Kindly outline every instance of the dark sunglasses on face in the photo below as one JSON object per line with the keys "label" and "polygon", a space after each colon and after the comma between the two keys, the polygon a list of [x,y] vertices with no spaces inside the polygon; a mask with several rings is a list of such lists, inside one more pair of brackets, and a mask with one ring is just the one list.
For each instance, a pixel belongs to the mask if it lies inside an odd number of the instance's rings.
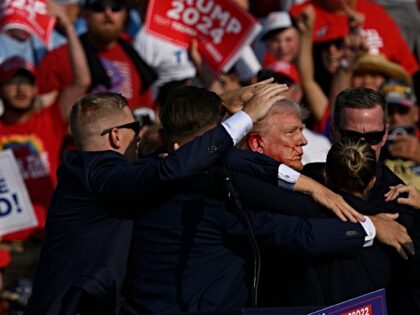
{"label": "dark sunglasses on face", "polygon": [[347,130],[343,130],[339,130],[342,139],[356,138],[357,139],[363,138],[370,145],[374,145],[379,144],[382,140],[385,133],[385,129],[382,131],[369,132],[365,133],[360,133],[355,131]]}
{"label": "dark sunglasses on face", "polygon": [[103,132],[102,130],[101,136],[111,132],[114,128],[119,129],[125,128],[130,129],[134,131],[136,135],[140,135],[139,134],[141,128],[140,123],[139,121],[135,121],[130,123],[129,123],[112,127],[104,130]]}
{"label": "dark sunglasses on face", "polygon": [[112,11],[113,12],[118,12],[122,10],[123,9],[123,5],[117,2],[106,2],[104,3],[100,1],[99,1],[88,5],[87,8],[92,11],[98,13],[105,12],[106,10],[106,8],[110,8]]}
{"label": "dark sunglasses on face", "polygon": [[401,105],[392,105],[388,107],[388,115],[392,116],[393,115],[397,113],[401,115],[404,115],[408,113],[410,109],[409,107]]}

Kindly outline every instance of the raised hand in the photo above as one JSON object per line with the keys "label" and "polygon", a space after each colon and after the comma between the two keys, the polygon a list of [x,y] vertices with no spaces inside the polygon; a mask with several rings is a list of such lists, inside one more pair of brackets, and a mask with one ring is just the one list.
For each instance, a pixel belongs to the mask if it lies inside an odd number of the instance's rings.
{"label": "raised hand", "polygon": [[242,110],[247,113],[251,118],[254,123],[255,123],[264,118],[274,103],[281,100],[285,98],[285,97],[282,93],[288,90],[288,86],[285,84],[280,84],[272,83],[260,88],[260,85],[254,85],[254,89],[257,90],[253,96],[246,102]]}
{"label": "raised hand", "polygon": [[243,109],[244,104],[250,100],[258,91],[269,84],[273,82],[274,78],[270,78],[252,85],[246,86],[238,89],[227,91],[220,95],[224,102],[224,105],[229,113],[233,114]]}

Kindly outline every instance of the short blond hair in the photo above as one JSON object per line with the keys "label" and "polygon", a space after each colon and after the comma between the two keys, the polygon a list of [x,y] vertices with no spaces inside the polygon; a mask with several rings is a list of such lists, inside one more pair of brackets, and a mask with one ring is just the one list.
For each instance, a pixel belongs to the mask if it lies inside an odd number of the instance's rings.
{"label": "short blond hair", "polygon": [[79,149],[83,149],[95,135],[100,135],[101,131],[100,128],[110,127],[108,126],[103,126],[108,122],[114,120],[122,115],[122,109],[128,106],[127,100],[120,94],[109,92],[101,92],[87,95],[78,100],[73,106],[70,115],[70,128],[76,144]]}

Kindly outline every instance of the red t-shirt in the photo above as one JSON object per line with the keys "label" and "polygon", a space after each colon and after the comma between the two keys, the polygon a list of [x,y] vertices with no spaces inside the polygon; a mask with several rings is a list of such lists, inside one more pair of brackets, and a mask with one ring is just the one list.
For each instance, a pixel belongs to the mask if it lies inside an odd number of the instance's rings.
{"label": "red t-shirt", "polygon": [[[122,94],[128,100],[130,108],[134,109],[140,106],[153,107],[152,96],[150,88],[145,93],[141,93],[141,86],[142,82],[138,72],[134,64],[119,44],[117,44],[108,49],[96,51],[111,81],[111,89],[108,90],[105,86],[99,85],[94,87],[90,92],[110,91]],[[72,71],[71,67],[69,53],[67,45],[63,45],[46,54],[37,69],[37,82],[40,94],[43,94],[55,90],[61,90],[67,85],[69,85],[72,79]]]}
{"label": "red t-shirt", "polygon": [[[408,45],[402,36],[395,22],[382,7],[367,0],[357,0],[357,2],[355,10],[365,15],[365,21],[362,29],[363,35],[366,39],[370,50],[377,50],[385,55],[390,60],[399,64],[411,74],[415,73],[419,67]],[[310,4],[314,7],[316,14],[313,37],[315,43],[328,41],[346,36],[349,32],[347,16],[343,14],[338,14],[326,10],[317,4],[312,0],[310,0],[302,4],[293,6],[290,11],[291,16],[296,17]]]}
{"label": "red t-shirt", "polygon": [[28,121],[20,124],[5,124],[0,119],[0,150],[11,149],[13,152],[25,183],[39,223],[38,227],[33,228],[9,234],[4,236],[2,240],[28,239],[35,231],[38,236],[45,226],[46,212],[47,212],[52,194],[57,182],[56,171],[60,161],[60,153],[64,137],[67,132],[67,124],[63,119],[58,105],[56,104],[51,106],[33,114]]}

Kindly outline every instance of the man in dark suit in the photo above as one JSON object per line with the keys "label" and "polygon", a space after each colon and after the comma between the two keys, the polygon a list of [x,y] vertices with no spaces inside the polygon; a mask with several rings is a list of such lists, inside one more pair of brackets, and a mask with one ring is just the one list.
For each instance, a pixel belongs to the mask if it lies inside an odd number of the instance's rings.
{"label": "man in dark suit", "polygon": [[[322,258],[310,261],[295,261],[288,265],[280,267],[274,259],[270,273],[266,278],[269,282],[262,291],[266,293],[265,298],[271,294],[271,298],[265,301],[269,306],[279,305],[280,299],[287,305],[296,305],[333,304],[389,285],[391,280],[391,267],[389,257],[382,247],[375,245],[367,250],[361,251],[356,255],[331,258]],[[308,164],[303,168],[299,155],[302,151],[302,147],[306,142],[301,132],[301,116],[298,109],[290,111],[273,106],[268,115],[256,125],[243,142],[243,146],[268,155],[299,170],[324,184],[324,163]],[[379,93],[367,88],[356,88],[347,90],[339,94],[335,103],[332,129],[335,142],[348,137],[364,138],[374,150],[378,159],[382,147],[385,143],[388,131],[387,118],[387,103]],[[384,200],[384,194],[390,185],[395,185],[401,182],[383,163],[377,162],[377,180],[368,197],[363,200],[346,195],[346,200],[354,207],[364,214],[373,214],[381,212],[399,212],[401,223],[408,229],[418,245],[418,231],[417,214],[395,206],[386,204]],[[283,213],[294,213],[305,218],[328,217],[326,211],[296,211],[296,206]],[[267,189],[261,189],[254,194],[265,199],[269,193]],[[412,256],[409,261],[410,266],[417,258]],[[280,120],[276,112],[280,112],[284,117]],[[289,285],[284,289],[285,276]],[[399,251],[404,256],[404,246]],[[267,121],[271,122],[266,129]],[[343,176],[338,172],[335,176]]]}
{"label": "man in dark suit", "polygon": [[[247,273],[249,265],[250,251],[247,239],[247,229],[242,223],[239,212],[230,212],[224,201],[217,198],[207,186],[206,178],[197,178],[180,184],[177,189],[170,192],[159,191],[160,197],[165,196],[165,202],[154,203],[149,204],[150,210],[138,217],[135,221],[125,292],[126,302],[140,313],[169,313],[241,309],[250,303],[250,280]],[[359,223],[341,222],[336,219],[304,220],[296,217],[280,215],[272,211],[271,200],[268,199],[248,214],[253,231],[261,245],[274,250],[281,256],[311,256],[329,253],[347,252],[361,248],[364,244],[369,245],[364,229]],[[166,145],[169,151],[185,145],[216,123],[221,104],[207,99],[212,96],[195,87],[182,87],[171,93],[170,100],[161,111],[161,121],[164,128]],[[396,222],[378,217],[372,217],[378,236],[382,238],[382,229],[398,230],[400,226]],[[299,200],[298,194],[264,183],[280,195],[295,195],[295,200]],[[236,178],[254,184],[253,178],[238,174]],[[223,182],[209,187],[223,186]],[[316,207],[314,202],[307,207]],[[368,218],[364,225],[370,224]]]}
{"label": "man in dark suit", "polygon": [[71,114],[71,130],[80,151],[66,152],[58,172],[58,186],[54,194],[48,214],[45,239],[42,249],[38,268],[34,279],[33,292],[26,310],[26,314],[57,314],[61,312],[89,314],[117,314],[119,310],[119,294],[125,273],[126,261],[132,233],[132,223],[129,213],[142,211],[142,205],[153,199],[155,191],[173,186],[176,179],[184,179],[197,174],[212,164],[228,149],[238,142],[245,133],[252,128],[252,124],[262,118],[273,103],[282,98],[281,93],[285,88],[276,84],[268,84],[256,88],[258,95],[248,102],[243,109],[221,124],[215,123],[212,129],[164,159],[135,161],[139,136],[140,124],[135,121],[125,98],[115,93],[101,93],[85,96],[73,106]]}

